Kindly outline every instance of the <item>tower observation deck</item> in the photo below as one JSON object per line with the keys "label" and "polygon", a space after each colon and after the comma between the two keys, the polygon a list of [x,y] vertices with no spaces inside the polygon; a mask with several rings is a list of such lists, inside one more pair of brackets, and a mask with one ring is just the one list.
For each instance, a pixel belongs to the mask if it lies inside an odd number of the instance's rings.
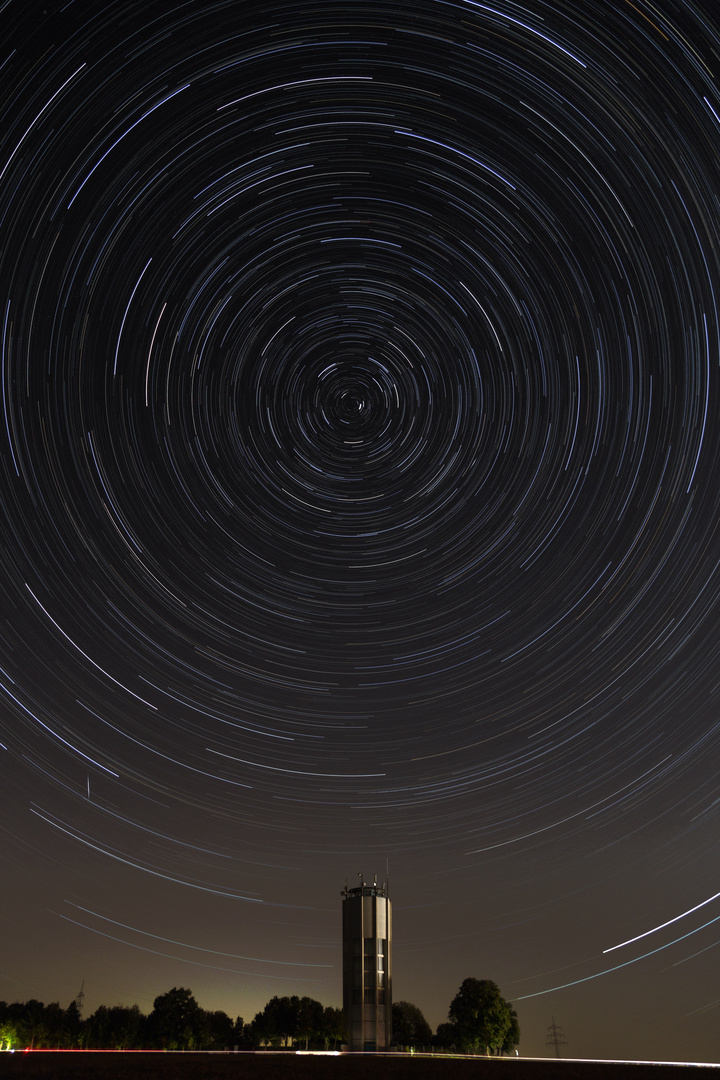
{"label": "tower observation deck", "polygon": [[343,1000],[349,1050],[354,1051],[388,1050],[391,1042],[392,988],[392,912],[386,884],[368,884],[364,882],[351,889],[346,885],[343,891]]}

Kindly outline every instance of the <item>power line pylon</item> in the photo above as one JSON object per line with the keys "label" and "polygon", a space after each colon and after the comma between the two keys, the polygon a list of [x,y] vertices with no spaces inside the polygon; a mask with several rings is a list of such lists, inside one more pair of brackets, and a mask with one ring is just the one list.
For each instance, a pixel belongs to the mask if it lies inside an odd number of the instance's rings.
{"label": "power line pylon", "polygon": [[564,1039],[562,1029],[556,1024],[553,1015],[552,1020],[552,1024],[548,1027],[547,1032],[546,1046],[550,1046],[554,1047],[556,1058],[560,1058],[560,1046],[567,1046],[567,1042]]}

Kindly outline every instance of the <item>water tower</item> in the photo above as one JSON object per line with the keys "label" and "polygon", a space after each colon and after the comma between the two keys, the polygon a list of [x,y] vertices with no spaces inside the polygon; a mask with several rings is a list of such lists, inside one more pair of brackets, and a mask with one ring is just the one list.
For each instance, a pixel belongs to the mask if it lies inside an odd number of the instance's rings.
{"label": "water tower", "polygon": [[343,900],[343,1003],[349,1050],[363,1052],[388,1050],[391,1042],[392,980],[392,914],[387,884],[366,884],[359,875],[361,883],[350,889],[347,884],[342,892]]}

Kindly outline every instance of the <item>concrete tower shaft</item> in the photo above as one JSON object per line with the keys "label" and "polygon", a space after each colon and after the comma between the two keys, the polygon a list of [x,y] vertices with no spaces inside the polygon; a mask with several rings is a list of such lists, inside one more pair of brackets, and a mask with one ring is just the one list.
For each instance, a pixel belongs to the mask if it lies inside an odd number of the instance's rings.
{"label": "concrete tower shaft", "polygon": [[350,1051],[371,1051],[388,1049],[391,1043],[392,987],[392,910],[386,885],[363,883],[353,888],[343,889],[343,1002]]}

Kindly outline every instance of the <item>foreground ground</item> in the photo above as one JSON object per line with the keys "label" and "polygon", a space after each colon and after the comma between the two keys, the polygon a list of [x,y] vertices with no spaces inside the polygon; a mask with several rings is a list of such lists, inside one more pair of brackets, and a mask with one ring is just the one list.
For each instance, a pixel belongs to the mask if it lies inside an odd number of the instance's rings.
{"label": "foreground ground", "polygon": [[0,1054],[0,1078],[32,1080],[181,1080],[557,1080],[670,1080],[705,1076],[720,1080],[720,1066],[686,1065],[509,1058],[489,1059],[388,1055],[357,1055],[323,1056],[282,1053],[237,1054],[133,1052],[124,1053],[39,1051]]}

